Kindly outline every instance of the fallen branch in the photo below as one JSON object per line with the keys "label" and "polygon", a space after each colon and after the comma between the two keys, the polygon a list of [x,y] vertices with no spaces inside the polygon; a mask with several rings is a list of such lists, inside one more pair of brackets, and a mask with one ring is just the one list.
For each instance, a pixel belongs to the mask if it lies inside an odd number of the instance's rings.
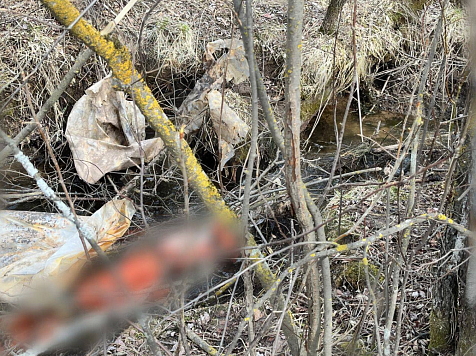
{"label": "fallen branch", "polygon": [[186,328],[186,334],[189,339],[194,343],[202,350],[211,356],[214,356],[219,354],[217,350],[206,342],[203,339],[190,329]]}

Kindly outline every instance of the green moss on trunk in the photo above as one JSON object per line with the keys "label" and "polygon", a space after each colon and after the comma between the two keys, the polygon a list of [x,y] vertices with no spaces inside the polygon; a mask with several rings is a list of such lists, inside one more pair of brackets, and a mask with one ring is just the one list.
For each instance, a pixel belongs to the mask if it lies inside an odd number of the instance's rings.
{"label": "green moss on trunk", "polygon": [[436,355],[450,351],[451,347],[450,341],[451,335],[451,325],[449,315],[442,315],[434,311],[432,311],[430,315],[430,341],[429,345],[430,355]]}

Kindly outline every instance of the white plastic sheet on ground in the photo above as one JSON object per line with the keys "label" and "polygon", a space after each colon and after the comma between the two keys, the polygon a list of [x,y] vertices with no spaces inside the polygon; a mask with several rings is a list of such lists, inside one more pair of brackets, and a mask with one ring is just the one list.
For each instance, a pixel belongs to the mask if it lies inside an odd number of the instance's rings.
{"label": "white plastic sheet on ground", "polygon": [[[226,82],[232,81],[236,84],[243,83],[249,76],[249,69],[244,50],[242,41],[236,40],[233,41],[220,39],[207,44],[205,56],[206,60],[213,63],[210,69],[196,83],[195,87],[186,98],[178,110],[178,115],[184,119],[186,124],[185,133],[190,133],[196,131],[202,126],[208,103],[207,94],[212,90],[220,88],[223,82],[224,73],[226,68]],[[215,61],[214,56],[217,51],[226,49],[229,51],[223,54]]]}
{"label": "white plastic sheet on ground", "polygon": [[145,140],[145,129],[146,125],[144,117],[132,101],[125,100],[124,93],[113,89],[111,77],[106,77],[86,90],[86,94],[76,102],[68,118],[66,130],[66,136],[72,152],[75,166],[79,176],[88,183],[95,183],[108,172],[121,170],[140,163],[141,146],[144,152],[144,156],[146,163],[155,157],[164,146],[161,138],[156,138]]}
{"label": "white plastic sheet on ground", "polygon": [[207,95],[211,118],[214,130],[220,136],[220,142],[222,157],[220,164],[220,171],[224,166],[235,154],[234,146],[244,140],[249,131],[249,127],[224,101],[222,110],[222,104],[223,98],[220,92],[216,90],[212,90]]}
{"label": "white plastic sheet on ground", "polygon": [[[76,226],[59,214],[23,211],[0,211],[0,300],[12,302],[34,290],[34,286],[40,285],[42,281],[48,281],[68,270],[70,277],[85,261],[85,253]],[[96,232],[96,239],[100,247],[105,250],[127,231],[136,208],[130,200],[111,200],[89,217],[78,217]]]}
{"label": "white plastic sheet on ground", "polygon": [[[220,87],[223,83],[223,79],[226,69],[226,82],[233,81],[235,85],[241,83],[249,77],[249,69],[244,50],[243,42],[238,40],[226,40],[220,39],[207,44],[205,56],[206,60],[213,63],[211,67],[200,80],[198,80],[194,88],[184,101],[178,111],[178,115],[182,117],[186,123],[185,133],[190,133],[196,131],[202,126],[207,109],[209,108],[214,130],[221,138],[219,143],[222,154],[222,158],[220,164],[221,171],[226,163],[235,155],[234,146],[244,140],[249,130],[249,126],[224,102],[222,113],[221,109],[222,95],[216,89]],[[229,50],[216,60],[214,58],[216,53],[221,50]]]}

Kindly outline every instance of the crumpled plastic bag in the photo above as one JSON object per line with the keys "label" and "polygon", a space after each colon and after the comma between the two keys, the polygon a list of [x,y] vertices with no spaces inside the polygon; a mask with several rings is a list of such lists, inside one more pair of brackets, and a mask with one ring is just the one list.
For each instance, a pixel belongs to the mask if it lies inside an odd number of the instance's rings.
{"label": "crumpled plastic bag", "polygon": [[109,76],[96,83],[86,90],[86,94],[76,102],[68,118],[66,130],[66,136],[72,152],[75,166],[79,176],[88,183],[94,184],[107,173],[124,169],[140,163],[140,151],[142,146],[146,163],[154,158],[164,146],[161,138],[156,138],[145,140],[145,118],[132,101],[126,101],[123,92],[114,90],[112,86],[112,77]]}
{"label": "crumpled plastic bag", "polygon": [[[43,281],[49,281],[67,270],[70,277],[83,265],[85,258],[84,249],[75,225],[59,214],[24,211],[5,211],[0,211],[0,300],[7,302],[14,302],[25,294],[34,291],[34,286]],[[135,212],[134,204],[129,200],[123,199],[109,201],[91,216],[78,216],[81,220],[96,232],[96,241],[104,251],[128,230],[132,216]],[[94,251],[90,249],[90,254],[94,255]]]}
{"label": "crumpled plastic bag", "polygon": [[[209,74],[216,79],[223,77],[223,74],[226,67],[226,81],[232,81],[236,84],[244,82],[249,76],[249,69],[247,59],[246,61],[244,46],[242,41],[234,39],[233,42],[230,38],[226,40],[221,39],[207,43],[205,56],[208,61],[214,60],[213,54],[219,50],[224,49],[228,49],[228,53],[226,53],[219,58],[214,66],[210,69]],[[227,68],[226,62],[228,62]]]}
{"label": "crumpled plastic bag", "polygon": [[[220,92],[216,90],[212,90],[207,95],[210,111],[210,115],[215,132],[221,136],[219,144],[221,146],[222,158],[220,164],[220,171],[224,166],[235,154],[234,146],[244,140],[245,140],[250,128],[224,101],[223,104],[223,109],[221,112],[221,107],[223,98]],[[220,117],[221,119],[221,129],[220,126]]]}
{"label": "crumpled plastic bag", "polygon": [[[196,131],[202,126],[208,104],[207,93],[218,88],[222,85],[224,72],[226,67],[226,82],[232,81],[236,84],[243,82],[249,77],[249,69],[242,41],[236,40],[226,40],[220,39],[207,44],[205,56],[206,60],[214,63],[208,71],[202,78],[198,80],[194,88],[183,102],[178,111],[178,115],[185,119],[186,128],[184,130],[186,134]],[[214,53],[222,49],[228,49],[228,52],[223,54],[218,60],[214,61]]]}

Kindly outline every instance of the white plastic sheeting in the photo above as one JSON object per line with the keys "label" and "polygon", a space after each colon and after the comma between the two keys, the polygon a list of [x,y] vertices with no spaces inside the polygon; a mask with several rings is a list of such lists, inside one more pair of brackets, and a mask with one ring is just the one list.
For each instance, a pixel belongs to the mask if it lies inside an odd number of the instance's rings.
{"label": "white plastic sheeting", "polygon": [[[49,280],[67,271],[71,278],[77,270],[86,260],[83,246],[75,224],[58,214],[40,212],[18,211],[0,211],[0,300],[12,302],[26,294],[34,292],[36,284]],[[96,232],[96,241],[104,251],[128,230],[135,208],[131,201],[124,199],[109,201],[91,216],[87,217],[81,216],[81,220]]]}
{"label": "white plastic sheeting", "polygon": [[112,77],[106,77],[86,90],[86,94],[76,102],[68,118],[66,130],[66,136],[72,152],[75,166],[79,176],[88,183],[95,183],[108,172],[121,170],[139,164],[142,150],[146,162],[152,160],[164,146],[161,138],[156,138],[145,140],[145,118],[134,103],[126,100],[123,92],[114,90],[112,84]]}

